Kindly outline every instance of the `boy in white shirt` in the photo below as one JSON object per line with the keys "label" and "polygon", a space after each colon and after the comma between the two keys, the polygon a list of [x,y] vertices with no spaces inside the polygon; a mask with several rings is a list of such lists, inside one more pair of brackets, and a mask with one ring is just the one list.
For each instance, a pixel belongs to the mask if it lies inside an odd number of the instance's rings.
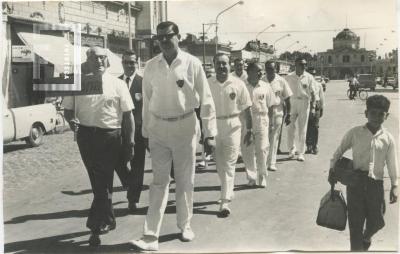
{"label": "boy in white shirt", "polygon": [[[383,216],[385,211],[384,188],[383,184],[384,168],[386,164],[391,183],[391,187],[389,199],[391,203],[395,203],[397,199],[398,170],[397,155],[394,138],[382,125],[389,115],[388,111],[390,106],[390,101],[385,97],[381,95],[373,95],[367,99],[365,115],[369,121],[364,125],[355,127],[348,131],[331,159],[329,181],[331,184],[336,182],[333,166],[347,150],[352,149],[354,175],[358,175],[356,183],[347,186],[347,203],[350,235],[351,251],[367,251],[371,244],[371,237],[385,225]],[[364,222],[366,225],[364,231]]]}

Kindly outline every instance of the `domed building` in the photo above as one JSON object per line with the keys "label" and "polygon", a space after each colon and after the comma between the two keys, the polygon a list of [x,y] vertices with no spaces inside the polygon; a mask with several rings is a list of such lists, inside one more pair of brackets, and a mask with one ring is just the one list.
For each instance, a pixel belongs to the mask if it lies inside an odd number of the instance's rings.
{"label": "domed building", "polygon": [[325,52],[321,52],[317,53],[317,60],[315,64],[316,69],[323,75],[330,77],[332,79],[342,79],[355,74],[359,74],[372,73],[372,64],[376,56],[376,52],[373,50],[367,50],[364,48],[360,48],[360,37],[348,28],[345,28],[333,38],[333,49],[330,49]]}

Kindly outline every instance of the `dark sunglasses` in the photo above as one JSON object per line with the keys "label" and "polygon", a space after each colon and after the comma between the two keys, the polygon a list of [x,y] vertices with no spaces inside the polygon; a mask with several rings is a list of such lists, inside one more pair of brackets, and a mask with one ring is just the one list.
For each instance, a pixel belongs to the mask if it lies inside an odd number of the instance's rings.
{"label": "dark sunglasses", "polygon": [[170,40],[177,34],[173,33],[169,33],[171,34],[156,35],[155,38],[159,41],[161,41],[165,39],[168,40]]}

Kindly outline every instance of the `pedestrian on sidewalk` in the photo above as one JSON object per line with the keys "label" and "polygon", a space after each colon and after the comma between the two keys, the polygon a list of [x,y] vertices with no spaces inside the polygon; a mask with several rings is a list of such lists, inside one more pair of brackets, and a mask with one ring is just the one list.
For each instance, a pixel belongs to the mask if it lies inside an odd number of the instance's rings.
{"label": "pedestrian on sidewalk", "polygon": [[[269,148],[269,138],[268,136],[270,121],[273,121],[272,114],[272,107],[275,103],[275,96],[270,86],[267,85],[264,81],[260,80],[262,76],[262,66],[258,63],[250,62],[247,67],[247,73],[248,77],[245,83],[252,102],[251,112],[252,116],[252,125],[254,137],[254,141],[251,145],[246,144],[244,139],[241,140],[241,147],[242,157],[245,165],[248,182],[249,187],[259,186],[265,188],[267,184],[267,159]],[[246,122],[245,115],[241,115],[240,119],[242,123],[242,137],[244,137],[248,131],[246,127]]]}
{"label": "pedestrian on sidewalk", "polygon": [[[121,158],[119,165],[116,170],[122,184],[127,190],[128,208],[128,212],[132,214],[137,210],[137,205],[139,201],[143,186],[144,172],[146,150],[148,143],[148,139],[142,136],[142,108],[143,104],[142,95],[142,77],[136,72],[137,56],[135,52],[131,50],[126,50],[122,56],[122,65],[125,72],[118,78],[125,81],[134,104],[133,114],[135,122],[135,134],[134,157],[128,162],[130,165],[130,171],[128,168],[127,162]],[[124,132],[122,136],[126,135]]]}
{"label": "pedestrian on sidewalk", "polygon": [[[134,119],[132,113],[134,106],[127,87],[123,81],[107,73],[106,70],[109,66],[106,50],[99,47],[93,47],[88,50],[86,66],[90,75],[98,77],[102,82],[102,94],[71,96],[66,96],[63,101],[63,105],[65,110],[65,118],[69,123],[72,130],[77,130],[77,142],[81,156],[88,173],[94,197],[89,213],[86,225],[91,231],[91,235],[89,241],[89,246],[97,246],[101,244],[99,235],[115,229],[116,223],[112,205],[113,179],[114,171],[118,164],[121,154],[126,162],[133,157],[134,136],[135,126]],[[123,142],[121,140],[121,132],[125,133]],[[120,145],[125,144],[124,148]]]}
{"label": "pedestrian on sidewalk", "polygon": [[240,114],[244,112],[247,132],[243,138],[246,145],[251,145],[253,137],[251,111],[251,99],[245,84],[241,79],[237,78],[230,74],[230,68],[229,57],[222,53],[217,53],[213,59],[216,75],[209,78],[208,80],[213,98],[215,103],[218,133],[216,137],[216,141],[215,156],[216,166],[221,185],[221,191],[219,217],[227,217],[232,212],[229,208],[229,204],[232,200],[234,195],[234,186],[235,168],[240,148],[241,138],[241,122],[239,118]]}
{"label": "pedestrian on sidewalk", "polygon": [[357,81],[356,75],[352,75],[349,80],[349,87],[350,91],[349,98],[351,100],[355,100],[356,95],[358,90],[359,84],[358,79]]}
{"label": "pedestrian on sidewalk", "polygon": [[[325,99],[323,90],[323,86],[321,82],[316,81],[315,102],[315,114],[310,114],[308,121],[306,140],[307,149],[306,153],[318,154],[318,148],[319,128],[319,120],[323,115],[324,103]],[[313,67],[308,71],[314,76],[316,75],[316,71]]]}
{"label": "pedestrian on sidewalk", "polygon": [[349,225],[351,251],[368,251],[373,235],[385,226],[384,217],[385,210],[384,189],[384,169],[386,165],[391,184],[389,199],[391,204],[397,202],[398,171],[397,152],[394,138],[382,125],[389,115],[390,101],[385,97],[381,95],[373,95],[367,99],[365,115],[367,119],[367,124],[352,128],[348,131],[343,138],[340,145],[335,152],[330,163],[330,168],[329,181],[332,185],[336,182],[335,177],[334,165],[342,156],[347,150],[352,149],[352,153],[354,174],[357,175],[355,182],[347,186],[347,202]]}
{"label": "pedestrian on sidewalk", "polygon": [[144,224],[144,230],[142,239],[129,241],[130,243],[142,250],[153,251],[158,250],[158,238],[168,198],[171,166],[173,160],[176,191],[177,225],[181,232],[182,241],[192,241],[195,236],[191,226],[191,219],[193,215],[193,197],[197,141],[200,136],[200,129],[198,120],[194,110],[200,106],[205,141],[212,145],[211,141],[217,134],[214,103],[201,62],[195,57],[179,49],[178,45],[180,37],[178,25],[169,21],[165,21],[158,24],[156,29],[157,33],[156,37],[159,42],[162,53],[148,61],[144,70],[143,81],[143,111],[142,134],[145,138],[149,138],[149,145],[152,161],[153,180],[150,185],[149,198],[149,206]]}
{"label": "pedestrian on sidewalk", "polygon": [[[266,61],[265,66],[266,75],[264,80],[271,89],[274,94],[275,98],[275,102],[272,108],[272,116],[270,120],[269,129],[269,139],[270,147],[268,155],[267,164],[268,170],[273,171],[277,171],[276,162],[277,152],[279,145],[279,140],[281,133],[283,122],[283,118],[286,125],[290,124],[291,109],[290,98],[293,94],[286,80],[276,73],[276,66],[275,62],[271,61]],[[284,112],[284,108],[286,105],[286,112]]]}
{"label": "pedestrian on sidewalk", "polygon": [[[307,72],[305,70],[307,63],[304,57],[300,57],[295,60],[295,72],[290,73],[289,75],[285,77],[293,94],[291,98],[291,117],[290,115],[291,122],[288,126],[288,134],[287,139],[289,151],[289,158],[294,158],[296,152],[298,151],[298,161],[304,161],[305,159],[306,133],[309,114],[315,114],[315,80],[313,76]],[[297,139],[295,139],[295,132],[299,133]]]}

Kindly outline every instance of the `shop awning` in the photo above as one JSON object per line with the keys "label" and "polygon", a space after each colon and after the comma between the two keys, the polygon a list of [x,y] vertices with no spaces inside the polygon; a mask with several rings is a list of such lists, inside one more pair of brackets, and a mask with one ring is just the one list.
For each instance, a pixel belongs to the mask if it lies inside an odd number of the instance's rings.
{"label": "shop awning", "polygon": [[[86,61],[86,52],[88,49],[88,47],[81,47],[80,55],[74,56],[74,47],[65,37],[43,34],[36,34],[28,32],[18,32],[18,37],[23,41],[25,45],[30,46],[34,52],[36,54],[54,65],[56,72],[63,73],[66,65],[73,66],[75,61],[79,61],[79,64]],[[107,49],[108,53],[108,57],[110,62],[110,67],[108,70],[108,72],[116,76],[123,74],[123,69],[121,61],[121,58],[116,55]],[[63,52],[67,52],[70,54],[66,57]]]}

